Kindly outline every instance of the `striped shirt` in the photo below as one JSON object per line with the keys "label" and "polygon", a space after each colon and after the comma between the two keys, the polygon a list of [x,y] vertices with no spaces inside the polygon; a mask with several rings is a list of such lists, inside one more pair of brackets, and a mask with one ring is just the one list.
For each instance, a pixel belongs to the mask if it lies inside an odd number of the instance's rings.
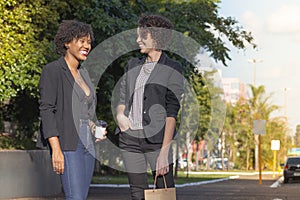
{"label": "striped shirt", "polygon": [[143,65],[137,78],[136,81],[135,85],[135,89],[133,97],[133,101],[129,114],[129,119],[131,123],[133,131],[134,130],[138,130],[143,129],[142,121],[143,105],[143,101],[144,91],[145,85],[151,74],[157,62],[148,62],[144,64]]}

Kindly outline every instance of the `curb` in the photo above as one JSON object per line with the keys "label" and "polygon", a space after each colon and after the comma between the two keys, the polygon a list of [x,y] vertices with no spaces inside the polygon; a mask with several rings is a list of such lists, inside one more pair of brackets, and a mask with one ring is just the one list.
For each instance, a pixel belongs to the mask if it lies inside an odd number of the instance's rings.
{"label": "curb", "polygon": [[[231,176],[227,178],[216,179],[207,181],[194,182],[192,183],[179,184],[175,184],[175,187],[178,188],[193,186],[196,186],[206,184],[214,183],[228,180],[232,179],[236,179],[240,177],[238,176]],[[129,188],[129,184],[90,184],[90,187],[100,187],[121,188]],[[151,187],[152,187],[152,185],[148,185]]]}
{"label": "curb", "polygon": [[277,181],[270,186],[271,188],[275,188],[280,187],[283,182],[284,178],[282,175]]}

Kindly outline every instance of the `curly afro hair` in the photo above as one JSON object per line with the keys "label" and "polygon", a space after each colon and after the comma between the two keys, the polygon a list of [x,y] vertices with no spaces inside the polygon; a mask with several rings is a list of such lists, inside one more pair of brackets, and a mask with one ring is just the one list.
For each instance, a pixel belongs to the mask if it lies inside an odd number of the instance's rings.
{"label": "curly afro hair", "polygon": [[148,33],[149,33],[153,39],[154,40],[156,49],[165,49],[168,44],[171,40],[172,36],[172,32],[173,26],[172,22],[168,19],[162,16],[158,15],[147,15],[143,14],[139,19],[138,22],[138,26],[140,30],[141,37],[146,40]]}
{"label": "curly afro hair", "polygon": [[66,48],[65,44],[70,42],[74,39],[78,39],[82,37],[89,36],[90,36],[92,43],[94,40],[94,36],[91,25],[81,22],[74,20],[63,20],[59,27],[55,37],[54,40],[56,51],[59,54],[64,56],[66,53],[67,48]]}

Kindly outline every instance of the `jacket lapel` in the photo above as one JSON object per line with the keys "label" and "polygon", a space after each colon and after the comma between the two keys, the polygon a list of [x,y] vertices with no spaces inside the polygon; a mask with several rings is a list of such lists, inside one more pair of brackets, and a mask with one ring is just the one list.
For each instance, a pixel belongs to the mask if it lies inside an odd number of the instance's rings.
{"label": "jacket lapel", "polygon": [[59,60],[60,63],[62,67],[63,73],[63,77],[65,77],[67,81],[70,85],[73,91],[75,91],[76,94],[81,101],[79,93],[80,92],[79,89],[81,88],[77,87],[76,86],[75,81],[63,57],[62,56]]}

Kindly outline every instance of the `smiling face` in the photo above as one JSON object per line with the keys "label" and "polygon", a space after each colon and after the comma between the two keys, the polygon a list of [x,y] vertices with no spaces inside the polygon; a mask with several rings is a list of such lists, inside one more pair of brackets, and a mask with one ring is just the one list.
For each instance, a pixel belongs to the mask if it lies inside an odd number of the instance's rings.
{"label": "smiling face", "polygon": [[76,39],[75,37],[70,43],[65,44],[65,45],[67,48],[66,57],[72,58],[77,60],[78,62],[81,61],[86,60],[86,58],[91,49],[91,40],[90,35]]}
{"label": "smiling face", "polygon": [[155,51],[155,42],[153,38],[152,38],[150,33],[144,31],[139,28],[137,28],[137,38],[136,42],[138,43],[140,50],[141,53],[149,54],[151,51]]}

